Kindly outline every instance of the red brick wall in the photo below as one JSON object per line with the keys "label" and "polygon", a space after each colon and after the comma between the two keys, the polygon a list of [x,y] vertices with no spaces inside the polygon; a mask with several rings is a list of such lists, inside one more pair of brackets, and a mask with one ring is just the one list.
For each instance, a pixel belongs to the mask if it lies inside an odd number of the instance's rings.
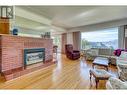
{"label": "red brick wall", "polygon": [[25,48],[45,48],[45,61],[51,61],[53,57],[53,51],[52,53],[53,49],[52,51],[53,47],[52,49],[53,45],[53,41],[50,39],[35,38],[29,37],[23,37],[15,36],[7,35],[4,35],[0,36],[0,47],[1,45],[0,51],[1,63],[0,61],[1,72],[5,72],[11,70],[24,67],[24,63],[23,58],[24,53],[23,52]]}

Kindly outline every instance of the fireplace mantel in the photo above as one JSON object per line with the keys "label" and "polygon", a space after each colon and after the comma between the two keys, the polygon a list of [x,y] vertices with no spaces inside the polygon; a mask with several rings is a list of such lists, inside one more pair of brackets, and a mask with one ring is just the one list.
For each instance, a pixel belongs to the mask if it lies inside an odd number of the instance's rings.
{"label": "fireplace mantel", "polygon": [[[24,69],[24,49],[39,48],[45,48],[45,64],[47,64],[47,63],[52,61],[53,57],[53,40],[51,39],[45,38],[47,39],[42,38],[38,38],[26,37],[17,36],[9,35],[0,35],[0,55],[1,53],[0,58],[0,72],[5,76],[6,80],[9,80],[14,78],[14,75],[10,75],[11,74],[16,70],[17,71],[23,71]],[[17,75],[15,75],[15,76],[19,76]]]}

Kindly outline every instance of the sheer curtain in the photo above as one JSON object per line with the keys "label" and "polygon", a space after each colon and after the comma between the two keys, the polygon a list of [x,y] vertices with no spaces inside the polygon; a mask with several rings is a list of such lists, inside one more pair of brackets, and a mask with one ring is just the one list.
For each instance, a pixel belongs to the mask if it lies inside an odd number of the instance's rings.
{"label": "sheer curtain", "polygon": [[65,54],[65,45],[67,42],[67,33],[63,33],[62,35],[62,39],[61,43],[62,41],[61,45],[62,45],[61,49],[61,53]]}
{"label": "sheer curtain", "polygon": [[75,32],[73,32],[73,48],[76,50],[80,50],[81,48],[81,32],[79,31]]}
{"label": "sheer curtain", "polygon": [[125,26],[125,47],[127,50],[127,26]]}
{"label": "sheer curtain", "polygon": [[122,48],[120,49],[125,48],[125,26],[119,26],[118,29],[118,48]]}

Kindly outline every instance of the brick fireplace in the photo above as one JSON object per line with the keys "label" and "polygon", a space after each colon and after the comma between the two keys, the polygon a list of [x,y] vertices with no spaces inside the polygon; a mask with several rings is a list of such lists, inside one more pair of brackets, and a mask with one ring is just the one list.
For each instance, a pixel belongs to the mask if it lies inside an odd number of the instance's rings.
{"label": "brick fireplace", "polygon": [[[53,43],[52,39],[45,38],[47,39],[41,38],[23,37],[18,36],[6,35],[0,35],[0,71],[5,78],[6,80],[10,80],[18,77],[23,75],[34,71],[50,65],[53,64],[55,63],[53,61],[52,63],[53,55]],[[27,53],[29,57],[29,64],[32,65],[29,69],[29,65],[28,64],[28,68],[25,68],[26,63],[26,59],[23,58],[27,55],[24,54]],[[42,59],[38,59],[42,57],[40,56],[44,56],[43,57]],[[38,64],[33,64],[35,63],[40,63]],[[34,61],[36,62],[31,62]]]}

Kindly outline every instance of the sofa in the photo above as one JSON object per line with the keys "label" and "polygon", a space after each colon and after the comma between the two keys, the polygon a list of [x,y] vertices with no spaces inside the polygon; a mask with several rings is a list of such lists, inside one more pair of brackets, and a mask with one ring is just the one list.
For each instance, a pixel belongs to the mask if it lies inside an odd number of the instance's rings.
{"label": "sofa", "polygon": [[80,58],[80,51],[78,50],[73,50],[73,45],[71,44],[67,44],[66,43],[65,48],[66,57],[72,60],[75,60]]}
{"label": "sofa", "polygon": [[104,57],[109,58],[111,63],[115,65],[116,65],[116,57],[113,52],[114,52],[114,50],[109,48],[92,48],[85,51],[86,55],[85,53],[86,56],[85,57],[87,61],[90,60],[88,61],[92,61],[97,57]]}

